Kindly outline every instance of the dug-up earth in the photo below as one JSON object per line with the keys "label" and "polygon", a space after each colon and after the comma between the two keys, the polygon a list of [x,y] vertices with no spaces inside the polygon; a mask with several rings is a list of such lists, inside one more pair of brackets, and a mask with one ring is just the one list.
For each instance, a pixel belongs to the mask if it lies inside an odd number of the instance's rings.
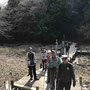
{"label": "dug-up earth", "polygon": [[[40,51],[42,46],[40,45],[34,44],[36,45],[18,45],[20,46],[16,45],[8,45],[0,46],[0,90],[4,90],[4,82],[11,79],[11,74],[10,76],[11,72],[14,78],[14,81],[17,81],[18,80],[27,74],[28,74],[28,69],[26,63],[27,58],[26,56],[28,49],[28,47],[32,46],[34,50],[36,53],[37,65],[37,69],[39,69],[41,61],[40,56]],[[53,47],[53,45],[48,45],[50,46],[43,46],[48,49]]]}

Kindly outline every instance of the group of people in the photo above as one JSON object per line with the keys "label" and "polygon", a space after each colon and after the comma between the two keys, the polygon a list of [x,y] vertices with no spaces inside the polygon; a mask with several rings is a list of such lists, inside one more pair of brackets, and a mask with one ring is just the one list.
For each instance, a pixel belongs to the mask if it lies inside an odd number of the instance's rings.
{"label": "group of people", "polygon": [[62,42],[60,46],[61,48],[61,54],[65,54],[69,56],[70,43],[66,41],[67,42],[63,41]]}
{"label": "group of people", "polygon": [[[49,50],[45,50],[45,48],[42,48],[41,51],[41,57],[42,61],[43,71],[46,71],[47,69],[47,83],[50,83],[50,90],[55,90],[56,87],[56,90],[63,90],[65,87],[65,90],[70,90],[72,81],[73,81],[73,86],[75,87],[76,84],[74,70],[73,71],[73,66],[72,64],[68,62],[68,56],[66,55],[61,54],[60,57],[57,52],[59,51],[57,49],[57,51],[54,49]],[[37,76],[36,75],[36,61],[35,54],[32,49],[32,47],[30,47],[27,55],[28,59],[27,58],[27,63],[29,70],[30,79],[32,80],[33,78],[33,74],[34,76],[34,80],[38,80]]]}
{"label": "group of people", "polygon": [[[48,75],[47,79],[47,83],[50,83],[50,90],[55,90],[55,86],[56,88],[56,90],[63,90],[65,87],[65,90],[70,90],[71,86],[72,79],[73,81],[73,86],[75,87],[76,84],[74,70],[73,69],[73,65],[72,64],[68,62],[68,56],[66,55],[61,55],[61,57],[58,56],[56,51],[54,49],[50,50],[49,50],[46,52],[45,48],[42,49],[43,51],[41,55],[41,57],[45,55],[47,55],[47,59],[45,58],[45,62],[44,59],[44,58],[42,58],[42,62],[44,62],[44,64],[43,63],[44,66],[43,67],[47,66],[47,75],[48,73],[47,77]],[[44,67],[43,70],[45,69]],[[56,82],[56,87],[55,85]]]}

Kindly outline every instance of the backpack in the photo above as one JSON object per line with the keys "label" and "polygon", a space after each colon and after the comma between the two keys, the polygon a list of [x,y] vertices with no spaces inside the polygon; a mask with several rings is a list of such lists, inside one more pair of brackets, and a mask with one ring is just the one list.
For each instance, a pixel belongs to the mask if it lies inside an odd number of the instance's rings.
{"label": "backpack", "polygon": [[34,54],[30,52],[28,54],[28,58],[30,61],[30,65],[34,65]]}

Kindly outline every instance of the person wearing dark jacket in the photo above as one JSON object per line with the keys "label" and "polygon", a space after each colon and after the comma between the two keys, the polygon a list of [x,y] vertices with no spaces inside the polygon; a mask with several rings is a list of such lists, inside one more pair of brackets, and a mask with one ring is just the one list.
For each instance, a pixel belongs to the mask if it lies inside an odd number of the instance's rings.
{"label": "person wearing dark jacket", "polygon": [[59,66],[57,77],[57,85],[56,89],[59,90],[63,90],[65,87],[65,90],[70,90],[72,81],[73,79],[73,86],[74,88],[76,84],[74,72],[72,64],[68,62],[68,58],[67,55],[62,55],[62,61],[63,61]]}
{"label": "person wearing dark jacket", "polygon": [[36,74],[36,61],[35,54],[32,50],[32,47],[29,47],[29,51],[27,55],[28,59],[27,60],[27,65],[29,69],[30,80],[32,80],[33,79],[33,75],[34,75],[34,80],[38,80]]}

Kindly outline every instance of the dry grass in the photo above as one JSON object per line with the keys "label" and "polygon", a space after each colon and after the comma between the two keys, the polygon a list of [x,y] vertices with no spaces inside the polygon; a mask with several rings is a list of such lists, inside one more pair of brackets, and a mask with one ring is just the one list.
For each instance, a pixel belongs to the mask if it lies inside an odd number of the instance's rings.
{"label": "dry grass", "polygon": [[[15,81],[21,78],[28,73],[28,69],[26,64],[26,60],[27,58],[26,57],[27,49],[29,45],[21,45],[23,46],[9,47],[0,47],[0,90],[4,90],[4,83],[6,80],[10,80],[11,78],[10,73],[12,72],[14,78],[14,82]],[[41,61],[40,58],[40,53],[39,55],[38,50],[37,51],[36,55],[37,61],[37,70],[39,67],[39,65]],[[35,46],[35,49],[40,49],[40,48],[36,48],[38,47],[39,46]]]}

